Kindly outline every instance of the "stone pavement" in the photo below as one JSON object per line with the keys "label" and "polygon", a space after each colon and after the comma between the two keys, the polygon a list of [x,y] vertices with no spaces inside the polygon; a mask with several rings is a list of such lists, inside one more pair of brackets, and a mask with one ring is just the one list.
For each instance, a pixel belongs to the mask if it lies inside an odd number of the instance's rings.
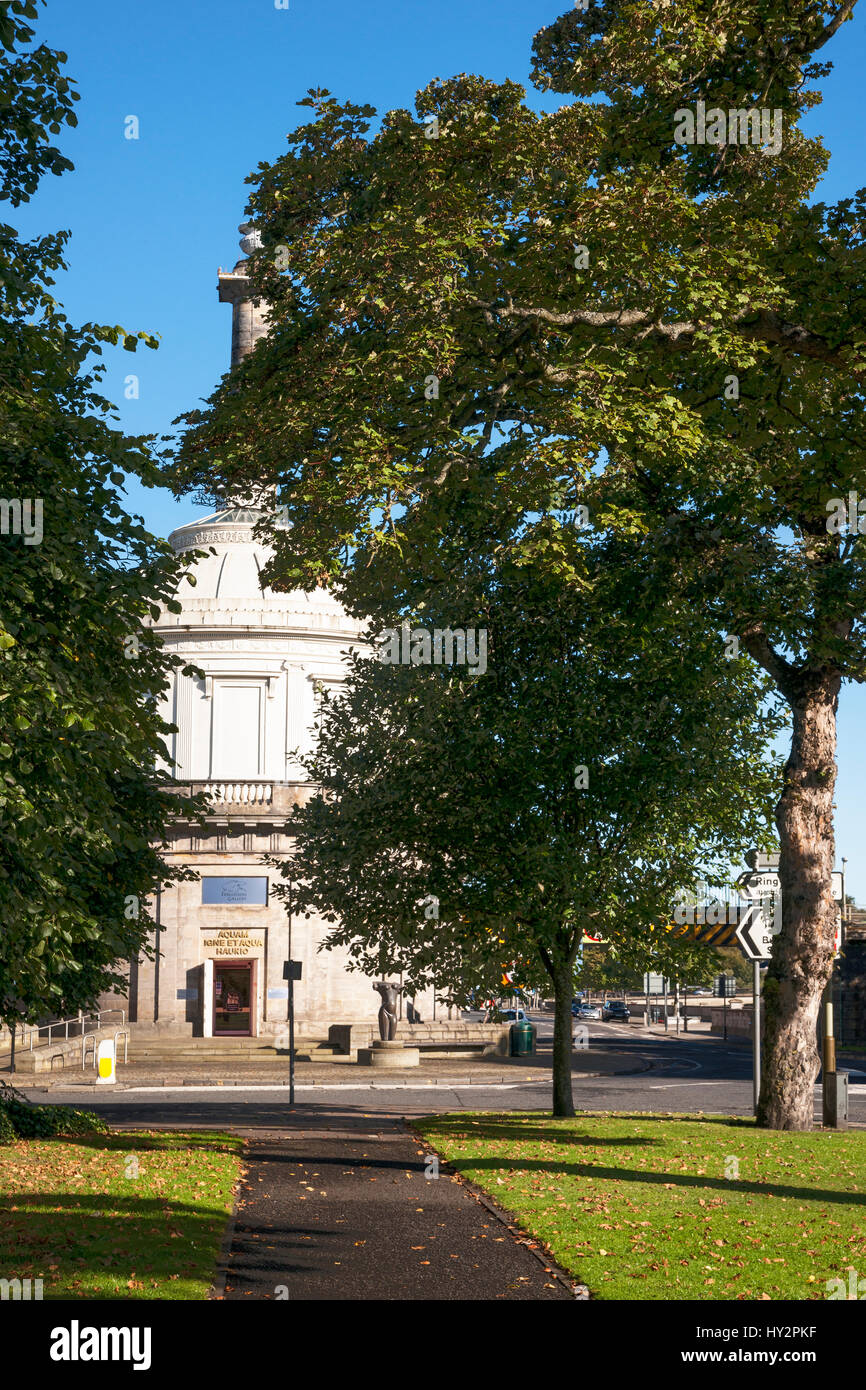
{"label": "stone pavement", "polygon": [[[510,1084],[528,1080],[536,1082],[551,1076],[551,1056],[549,1050],[524,1058],[456,1059],[423,1059],[417,1068],[381,1071],[351,1063],[297,1063],[295,1070],[296,1086],[348,1087],[388,1087],[402,1083],[414,1085],[435,1084],[485,1085]],[[83,1093],[98,1092],[104,1096],[114,1089],[209,1086],[287,1087],[290,1079],[287,1059],[267,1063],[231,1062],[222,1059],[184,1064],[147,1062],[118,1064],[116,1087],[96,1086],[92,1071],[71,1067],[49,1073],[16,1075],[13,1083],[23,1091],[80,1088]],[[649,1062],[637,1055],[591,1049],[573,1054],[573,1073],[576,1078],[634,1074],[649,1069]]]}
{"label": "stone pavement", "polygon": [[424,1145],[410,1134],[401,1116],[380,1114],[365,1116],[336,1109],[315,1116],[299,1111],[287,1112],[287,1128],[265,1136],[258,1130],[248,1140],[248,1161],[212,1297],[229,1300],[444,1301],[572,1300],[586,1294],[490,1202],[478,1199],[452,1174],[428,1160]]}

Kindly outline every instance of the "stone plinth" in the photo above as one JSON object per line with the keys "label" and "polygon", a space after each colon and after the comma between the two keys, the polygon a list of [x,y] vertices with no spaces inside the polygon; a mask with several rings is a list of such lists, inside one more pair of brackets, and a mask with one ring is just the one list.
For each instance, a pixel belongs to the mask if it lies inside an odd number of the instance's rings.
{"label": "stone plinth", "polygon": [[362,1048],[358,1050],[358,1064],[388,1069],[396,1069],[419,1066],[420,1054],[418,1047],[407,1047],[400,1039],[387,1041],[383,1040],[375,1040],[370,1048]]}

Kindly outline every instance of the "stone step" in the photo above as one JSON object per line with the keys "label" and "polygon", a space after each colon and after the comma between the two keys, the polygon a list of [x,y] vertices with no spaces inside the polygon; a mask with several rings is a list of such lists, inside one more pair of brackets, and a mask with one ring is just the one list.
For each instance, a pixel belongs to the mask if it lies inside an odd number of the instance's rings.
{"label": "stone step", "polygon": [[[198,1062],[213,1060],[272,1063],[284,1061],[288,1054],[287,1048],[264,1044],[249,1046],[230,1046],[205,1039],[195,1046],[186,1041],[177,1044],[161,1043],[137,1043],[133,1040],[129,1049],[130,1061],[157,1061]],[[320,1056],[327,1059],[333,1056],[335,1050],[334,1045],[322,1040],[298,1040],[296,1042],[296,1055],[302,1053]]]}

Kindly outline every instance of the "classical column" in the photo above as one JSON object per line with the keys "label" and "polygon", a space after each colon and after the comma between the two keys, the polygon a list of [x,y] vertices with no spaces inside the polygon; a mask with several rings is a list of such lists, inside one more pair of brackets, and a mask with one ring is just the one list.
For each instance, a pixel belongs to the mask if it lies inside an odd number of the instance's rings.
{"label": "classical column", "polygon": [[[261,300],[251,298],[250,278],[245,272],[246,260],[242,257],[231,272],[218,271],[218,292],[220,302],[232,303],[232,325],[231,366],[235,367],[251,351],[258,339],[267,332],[266,315],[266,306]],[[246,254],[260,247],[260,235],[245,222],[239,228],[243,235],[239,244]]]}

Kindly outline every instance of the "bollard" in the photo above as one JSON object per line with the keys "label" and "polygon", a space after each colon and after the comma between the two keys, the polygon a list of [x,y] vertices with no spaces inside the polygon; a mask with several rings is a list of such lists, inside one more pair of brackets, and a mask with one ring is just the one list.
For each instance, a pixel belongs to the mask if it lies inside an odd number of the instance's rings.
{"label": "bollard", "polygon": [[825,1127],[841,1130],[848,1130],[849,1072],[828,1071],[823,1074],[823,1114]]}
{"label": "bollard", "polygon": [[112,1084],[116,1082],[115,1064],[116,1060],[116,1050],[114,1040],[106,1039],[99,1043],[96,1052],[97,1084]]}

